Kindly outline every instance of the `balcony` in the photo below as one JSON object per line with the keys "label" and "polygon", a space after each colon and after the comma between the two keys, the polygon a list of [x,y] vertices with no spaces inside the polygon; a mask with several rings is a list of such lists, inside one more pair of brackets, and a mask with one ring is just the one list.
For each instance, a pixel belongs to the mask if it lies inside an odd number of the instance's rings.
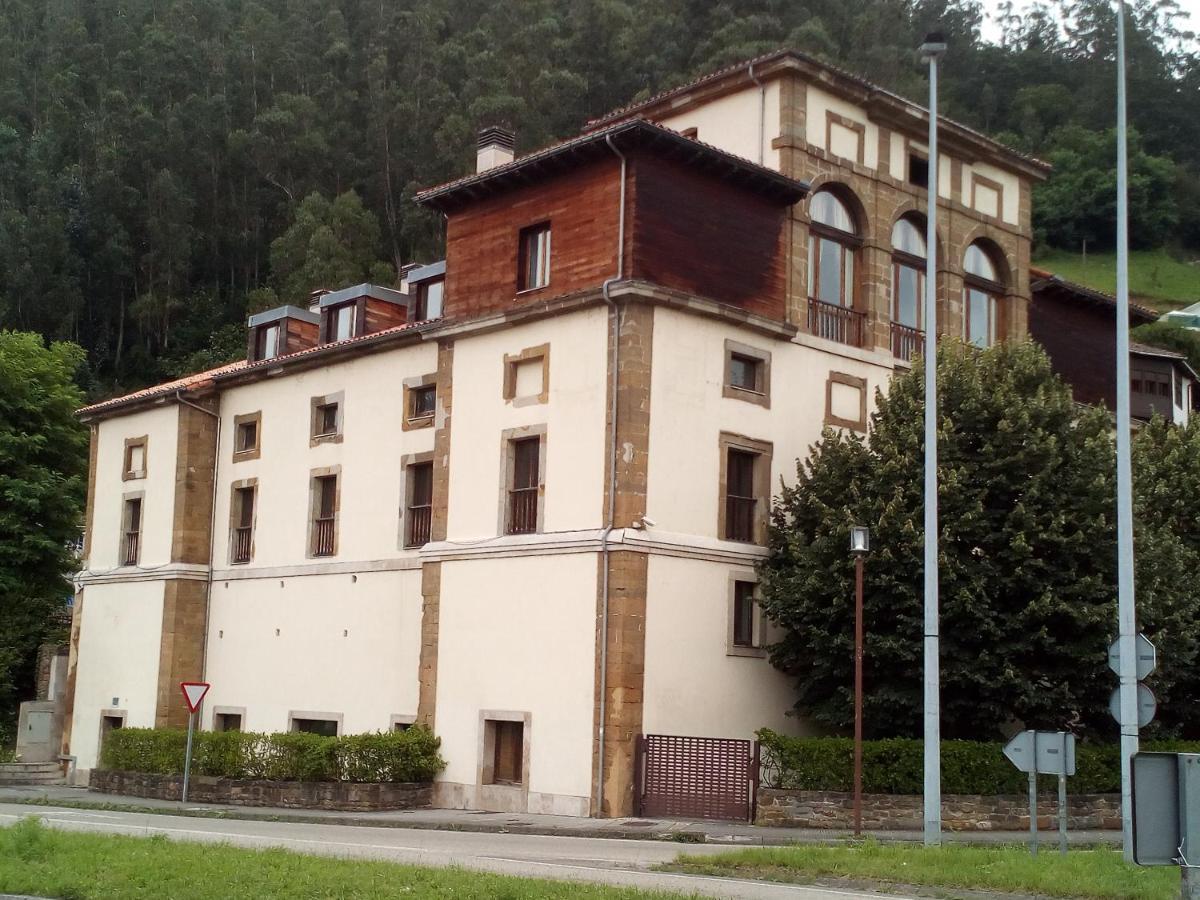
{"label": "balcony", "polygon": [[409,507],[406,541],[406,547],[419,547],[429,542],[431,534],[432,506]]}
{"label": "balcony", "polygon": [[533,533],[537,531],[537,513],[538,487],[514,489],[509,492],[509,517],[507,534],[520,534]]}
{"label": "balcony", "polygon": [[252,556],[252,527],[242,526],[234,529],[232,560],[234,564],[246,563],[250,561]]}
{"label": "balcony", "polygon": [[893,356],[897,359],[908,362],[915,356],[924,351],[924,331],[894,322],[891,325],[891,343]]}
{"label": "balcony", "polygon": [[815,298],[810,298],[808,302],[808,329],[811,334],[821,338],[856,347],[863,346],[867,314],[854,309],[824,302]]}
{"label": "balcony", "polygon": [[333,556],[335,546],[335,521],[333,517],[320,517],[314,521],[312,555],[316,557]]}
{"label": "balcony", "polygon": [[124,545],[123,560],[122,564],[128,566],[134,566],[138,564],[140,541],[140,531],[126,531],[124,535]]}

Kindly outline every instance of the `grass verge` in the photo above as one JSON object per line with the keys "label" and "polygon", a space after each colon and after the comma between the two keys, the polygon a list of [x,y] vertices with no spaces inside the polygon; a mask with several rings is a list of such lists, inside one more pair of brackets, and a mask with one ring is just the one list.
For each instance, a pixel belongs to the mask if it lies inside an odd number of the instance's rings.
{"label": "grass verge", "polygon": [[863,879],[886,884],[926,886],[1066,898],[1097,898],[1101,900],[1174,900],[1179,894],[1179,874],[1175,868],[1143,868],[1125,863],[1120,852],[1108,849],[1072,850],[1066,858],[1046,849],[1034,860],[1026,848],[951,846],[929,848],[868,842],[851,846],[820,845],[747,849],[711,856],[681,857],[664,868],[669,871],[773,881],[807,883],[823,878]]}
{"label": "grass verge", "polygon": [[75,900],[188,898],[192,900],[258,900],[262,898],[338,898],[342,900],[403,897],[420,900],[437,898],[527,900],[570,897],[591,900],[646,900],[674,896],[628,889],[527,879],[450,869],[439,869],[382,862],[309,856],[283,850],[252,850],[225,845],[178,843],[159,835],[147,838],[73,833],[51,829],[32,818],[0,830],[0,892]]}
{"label": "grass verge", "polygon": [[[1132,251],[1129,259],[1130,293],[1134,300],[1161,312],[1166,312],[1200,300],[1200,262],[1177,259],[1164,249]],[[1054,272],[1064,278],[1110,294],[1115,293],[1116,277],[1116,253],[1089,254],[1085,263],[1080,253],[1046,249],[1032,265]]]}

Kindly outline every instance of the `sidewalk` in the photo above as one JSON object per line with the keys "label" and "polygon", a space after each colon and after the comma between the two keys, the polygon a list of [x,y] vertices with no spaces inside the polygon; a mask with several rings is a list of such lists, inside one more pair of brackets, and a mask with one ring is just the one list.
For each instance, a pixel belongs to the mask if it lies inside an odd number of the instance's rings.
{"label": "sidewalk", "polygon": [[[435,809],[371,812],[348,812],[188,803],[105,794],[77,786],[0,786],[0,802],[52,806],[257,821],[284,821],[302,823],[489,833],[503,833],[633,840],[656,840],[748,846],[778,846],[799,843],[834,843],[850,839],[848,834],[831,830],[772,827],[713,821],[624,818],[612,819],[586,819],[564,816]],[[945,832],[946,842],[978,844],[1025,844],[1028,832]],[[1069,834],[1071,845],[1120,844],[1121,832],[1088,831]],[[868,837],[887,842],[920,842],[921,832],[865,832]],[[1044,830],[1041,835],[1044,845],[1056,845],[1058,833]]]}

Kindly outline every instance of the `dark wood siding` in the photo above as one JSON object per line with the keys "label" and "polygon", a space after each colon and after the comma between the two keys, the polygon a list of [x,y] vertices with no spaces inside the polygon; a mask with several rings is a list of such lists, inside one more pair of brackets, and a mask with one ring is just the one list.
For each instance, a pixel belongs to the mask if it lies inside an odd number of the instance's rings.
{"label": "dark wood siding", "polygon": [[318,342],[319,328],[317,324],[290,318],[286,320],[286,344],[281,353],[292,353],[315,346]]}
{"label": "dark wood siding", "polygon": [[386,301],[371,298],[367,298],[365,304],[365,326],[364,333],[373,333],[407,323],[407,312],[405,307]]}
{"label": "dark wood siding", "polygon": [[1116,321],[1115,310],[1083,302],[1061,292],[1056,288],[1034,291],[1029,316],[1029,335],[1045,348],[1051,360],[1052,369],[1070,384],[1076,401],[1089,404],[1103,404],[1111,410],[1115,408],[1115,335]]}

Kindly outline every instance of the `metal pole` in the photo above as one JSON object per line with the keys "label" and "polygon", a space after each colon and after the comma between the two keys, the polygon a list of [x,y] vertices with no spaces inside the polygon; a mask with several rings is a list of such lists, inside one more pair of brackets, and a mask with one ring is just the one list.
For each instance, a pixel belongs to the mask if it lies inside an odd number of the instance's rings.
{"label": "metal pole", "polygon": [[191,712],[189,716],[186,748],[182,790],[181,795],[181,803],[186,803],[188,796],[189,779],[192,754],[194,726],[196,716],[196,712]]}
{"label": "metal pole", "polygon": [[1067,755],[1068,751],[1067,744],[1067,733],[1059,731],[1062,768],[1058,776],[1058,821],[1060,853],[1065,856],[1068,852],[1068,834],[1066,776]]}
{"label": "metal pole", "polygon": [[855,641],[854,702],[854,798],[853,802],[854,832],[856,836],[861,835],[862,809],[862,766],[863,744],[863,666],[864,644],[863,603],[863,590],[864,556],[858,553],[856,560]]}
{"label": "metal pole", "polygon": [[1038,853],[1038,823],[1037,800],[1037,778],[1036,768],[1028,775],[1028,787],[1030,810],[1030,853],[1036,857]]}
{"label": "metal pole", "polygon": [[936,222],[939,181],[937,98],[938,54],[930,52],[929,147],[925,311],[925,388],[924,547],[924,844],[931,845],[941,844],[940,723],[940,672],[939,649],[937,457],[937,318],[936,314],[937,248]]}
{"label": "metal pole", "polygon": [[1183,865],[1181,868],[1181,900],[1200,900],[1200,867]]}
{"label": "metal pole", "polygon": [[1133,862],[1133,840],[1131,774],[1132,758],[1138,748],[1136,653],[1136,610],[1135,603],[1130,418],[1127,169],[1124,1],[1117,1],[1117,210],[1116,411],[1118,580],[1118,633],[1120,656],[1119,692],[1120,700],[1122,825],[1124,858]]}

